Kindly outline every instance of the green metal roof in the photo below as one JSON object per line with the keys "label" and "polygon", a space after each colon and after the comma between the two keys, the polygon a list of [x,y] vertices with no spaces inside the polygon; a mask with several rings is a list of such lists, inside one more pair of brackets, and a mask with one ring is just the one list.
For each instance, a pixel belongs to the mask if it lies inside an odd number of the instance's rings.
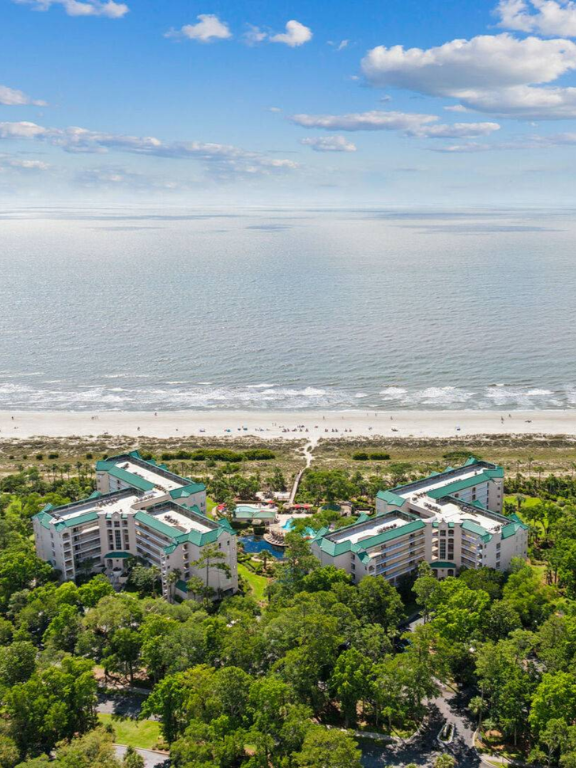
{"label": "green metal roof", "polygon": [[[392,494],[397,498],[401,498],[397,492],[416,486],[425,481],[473,465],[482,465],[484,468],[482,473],[488,475],[489,479],[500,478],[504,477],[504,469],[492,463],[470,457],[463,466],[455,468],[449,466],[442,472],[432,472],[427,476],[416,481],[401,485],[387,491],[380,491],[376,497],[386,500],[384,494]],[[395,500],[388,503],[397,503]],[[450,487],[447,484],[446,488]]]}
{"label": "green metal roof", "polygon": [[402,506],[406,500],[402,497],[390,490],[383,491],[379,491],[377,494],[377,498],[382,500],[389,504],[392,504],[398,506]]}
{"label": "green metal roof", "polygon": [[260,510],[246,505],[238,505],[234,511],[234,518],[242,520],[251,519],[274,520],[276,516],[276,512],[264,509]]}
{"label": "green metal roof", "polygon": [[118,559],[125,559],[129,558],[133,556],[130,552],[120,551],[113,551],[106,554],[103,558]]}
{"label": "green metal roof", "polygon": [[[41,524],[44,528],[49,529],[50,527],[50,522],[53,518],[45,508],[43,510],[36,514],[33,519],[37,519]],[[52,508],[52,505],[48,505],[48,507]]]}
{"label": "green metal roof", "polygon": [[517,523],[521,526],[522,529],[527,530],[529,529],[529,526],[525,524],[522,520],[516,513],[513,513],[509,516],[510,520],[511,520]]}
{"label": "green metal roof", "polygon": [[145,492],[153,490],[155,488],[155,484],[133,473],[119,467],[115,464],[110,462],[97,462],[97,471],[104,471],[116,478],[136,488]]}
{"label": "green metal roof", "polygon": [[344,553],[350,551],[357,553],[364,552],[371,548],[403,536],[412,533],[425,527],[425,523],[421,519],[407,523],[405,525],[396,527],[362,540],[363,541],[353,544],[348,540],[337,542],[331,541],[328,537],[324,537],[319,541],[319,545],[322,551],[332,556],[336,556]]}
{"label": "green metal roof", "polygon": [[456,569],[457,567],[455,564],[447,561],[436,561],[430,563],[431,568],[444,569],[449,568]]}
{"label": "green metal roof", "polygon": [[205,491],[207,490],[205,484],[192,482],[187,485],[180,488],[173,489],[170,493],[171,499],[177,499]]}
{"label": "green metal roof", "polygon": [[453,495],[458,492],[491,480],[492,479],[487,472],[483,472],[477,475],[457,481],[455,481],[439,488],[433,489],[427,492],[428,496],[435,499],[439,499],[449,495]]}
{"label": "green metal roof", "polygon": [[488,532],[484,527],[477,523],[471,520],[465,519],[462,522],[461,527],[468,532],[473,533],[477,535],[482,536],[486,535]]}
{"label": "green metal roof", "polygon": [[145,525],[159,533],[173,540],[176,540],[180,534],[176,530],[176,529],[153,516],[141,510],[139,510],[134,517],[136,521]]}
{"label": "green metal roof", "polygon": [[[172,543],[165,547],[164,552],[170,554],[175,551],[176,547],[185,543],[191,543],[199,547],[215,542],[223,535],[236,535],[228,520],[212,521],[200,514],[198,516],[201,520],[203,525],[212,525],[213,529],[203,532],[192,530],[182,534],[176,528],[160,520],[153,515],[140,510],[135,514],[135,520],[140,523],[171,539]],[[150,510],[164,508],[172,504],[176,509],[180,506],[174,502],[164,502],[149,508]]]}
{"label": "green metal roof", "polygon": [[506,539],[516,534],[519,530],[528,528],[524,524],[517,522],[513,521],[503,527],[501,531],[501,538]]}
{"label": "green metal roof", "polygon": [[182,580],[178,580],[175,584],[175,588],[182,592],[187,593],[188,591],[187,583],[186,582]]}
{"label": "green metal roof", "polygon": [[94,511],[90,511],[80,515],[63,520],[58,521],[54,526],[57,531],[58,529],[74,527],[90,522],[98,520],[98,513]]}

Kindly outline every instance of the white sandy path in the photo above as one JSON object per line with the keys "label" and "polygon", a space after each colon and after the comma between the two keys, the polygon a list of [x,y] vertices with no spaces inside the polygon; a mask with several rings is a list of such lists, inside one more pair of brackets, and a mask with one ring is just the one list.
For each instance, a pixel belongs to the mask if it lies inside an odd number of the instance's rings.
{"label": "white sandy path", "polygon": [[148,412],[28,412],[0,411],[0,440],[9,438],[93,436],[108,435],[117,436],[169,438],[201,435],[237,438],[243,434],[263,438],[309,439],[314,443],[321,438],[339,438],[344,436],[425,438],[501,434],[565,435],[576,437],[576,410],[564,411],[512,411],[511,414],[493,411],[389,411],[369,412],[357,410],[341,412],[198,411]]}

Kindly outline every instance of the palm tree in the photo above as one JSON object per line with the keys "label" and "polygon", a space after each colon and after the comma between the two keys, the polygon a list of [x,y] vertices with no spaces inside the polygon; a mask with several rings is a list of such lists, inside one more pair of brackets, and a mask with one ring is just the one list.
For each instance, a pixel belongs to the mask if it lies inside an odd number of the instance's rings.
{"label": "palm tree", "polygon": [[260,554],[260,558],[262,562],[263,566],[263,571],[266,572],[268,567],[269,554],[266,550],[262,550]]}
{"label": "palm tree", "polygon": [[482,722],[482,716],[485,709],[485,702],[481,696],[474,696],[470,701],[468,707],[470,711],[473,715],[478,717],[478,728],[481,728]]}
{"label": "palm tree", "polygon": [[176,568],[169,573],[167,578],[169,590],[169,596],[170,600],[173,600],[174,594],[174,590],[176,582],[181,579],[182,573],[180,569]]}

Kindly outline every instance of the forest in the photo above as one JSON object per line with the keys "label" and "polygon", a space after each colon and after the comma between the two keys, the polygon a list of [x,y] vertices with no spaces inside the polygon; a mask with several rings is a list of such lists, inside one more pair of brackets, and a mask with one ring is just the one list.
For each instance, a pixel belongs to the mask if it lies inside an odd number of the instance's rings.
{"label": "forest", "polygon": [[[297,767],[353,768],[362,764],[356,734],[364,732],[408,736],[426,719],[428,703],[444,683],[468,692],[468,710],[478,725],[478,747],[524,763],[576,768],[576,483],[571,476],[532,477],[519,475],[507,481],[505,511],[518,513],[530,526],[530,562],[515,561],[507,574],[481,567],[438,582],[426,564],[396,589],[380,577],[367,577],[354,586],[345,572],[319,565],[299,532],[289,534],[286,556],[267,583],[264,598],[257,600],[245,582],[242,593],[215,603],[206,599],[172,604],[156,596],[149,580],[136,577],[125,591],[116,594],[104,576],[84,577],[81,583],[59,583],[53,568],[36,557],[31,536],[31,517],[46,503],[60,504],[86,496],[93,488],[89,475],[42,477],[37,468],[23,468],[0,481],[0,768],[116,768],[140,768],[143,759],[131,748],[122,759],[114,752],[114,722],[104,722],[97,711],[98,693],[111,685],[147,690],[140,717],[159,721],[160,742],[176,768]],[[339,492],[340,474],[332,478],[310,477],[304,486],[310,494],[320,481]],[[423,621],[408,634],[402,626],[403,618],[419,609]],[[355,468],[345,481],[359,483]]]}

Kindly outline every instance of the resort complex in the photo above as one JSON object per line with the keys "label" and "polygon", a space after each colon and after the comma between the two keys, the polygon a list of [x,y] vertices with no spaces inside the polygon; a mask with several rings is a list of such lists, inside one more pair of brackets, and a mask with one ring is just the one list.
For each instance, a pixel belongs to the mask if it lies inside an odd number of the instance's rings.
{"label": "resort complex", "polygon": [[483,566],[506,571],[513,557],[527,557],[527,527],[519,518],[502,516],[504,469],[493,464],[471,458],[464,466],[445,470],[418,481],[377,493],[375,516],[361,515],[355,523],[334,531],[322,528],[312,540],[312,550],[322,563],[346,570],[357,583],[366,575],[381,575],[394,583],[403,575],[415,570],[422,561],[428,562],[439,578],[455,575],[460,567],[475,568]]}
{"label": "resort complex", "polygon": [[[176,474],[151,459],[146,461],[135,451],[96,462],[96,490],[89,498],[55,508],[50,503],[33,518],[37,554],[60,572],[63,581],[94,573],[105,573],[118,588],[126,581],[134,556],[144,563],[159,568],[164,597],[184,599],[189,596],[187,582],[197,575],[215,598],[234,593],[238,588],[236,534],[221,504],[217,521],[206,516],[206,487]],[[306,529],[305,535],[311,542],[312,551],[322,564],[344,569],[358,583],[365,575],[380,575],[394,583],[404,575],[416,570],[421,561],[429,562],[438,578],[456,575],[459,569],[485,566],[505,571],[513,558],[527,556],[527,527],[517,516],[503,516],[503,468],[471,457],[465,464],[377,494],[375,515],[362,512],[353,523],[339,528]],[[267,528],[266,542],[283,547],[284,535],[292,528],[293,518],[287,511],[281,514],[274,503],[238,504],[233,513],[235,528],[251,525]],[[298,514],[300,505],[293,505],[289,510]]]}
{"label": "resort complex", "polygon": [[[238,588],[236,545],[236,535],[227,520],[213,521],[206,516],[206,489],[204,485],[176,475],[152,460],[145,461],[136,451],[96,462],[97,490],[87,499],[56,508],[49,504],[34,517],[33,522],[37,555],[60,571],[62,580],[73,580],[81,573],[104,573],[118,586],[126,580],[127,562],[134,556],[159,569],[161,575],[163,595],[168,599],[175,595],[183,599],[188,598],[187,581],[193,576],[199,576],[216,597],[234,593]],[[216,550],[221,554],[210,559],[209,552]]]}

